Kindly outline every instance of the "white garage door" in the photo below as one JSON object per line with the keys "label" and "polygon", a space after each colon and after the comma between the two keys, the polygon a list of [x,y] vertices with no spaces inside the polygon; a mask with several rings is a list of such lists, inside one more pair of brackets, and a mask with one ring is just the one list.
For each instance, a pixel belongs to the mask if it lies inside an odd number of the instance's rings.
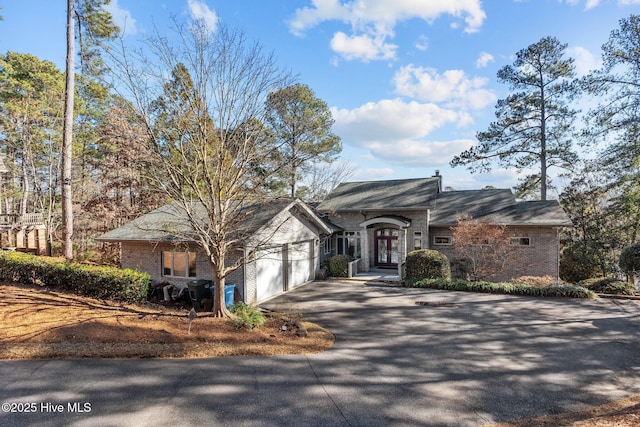
{"label": "white garage door", "polygon": [[271,249],[261,250],[257,252],[256,261],[256,299],[260,301],[283,292],[284,288],[285,280],[283,265],[283,257],[282,248],[275,248]]}
{"label": "white garage door", "polygon": [[290,276],[288,282],[290,289],[310,281],[312,278],[313,253],[311,247],[312,242],[302,242],[304,243],[291,244],[288,255],[290,262]]}

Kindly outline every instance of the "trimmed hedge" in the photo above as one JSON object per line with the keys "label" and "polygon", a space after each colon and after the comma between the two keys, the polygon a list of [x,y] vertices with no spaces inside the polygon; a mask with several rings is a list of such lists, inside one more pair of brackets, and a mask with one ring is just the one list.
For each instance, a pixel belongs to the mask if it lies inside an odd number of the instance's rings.
{"label": "trimmed hedge", "polygon": [[104,266],[98,266],[78,263],[52,258],[30,255],[24,253],[0,251],[0,280],[65,289],[85,296],[129,302],[140,302],[146,300],[149,288],[150,276],[146,273],[133,270]]}
{"label": "trimmed hedge", "polygon": [[481,281],[475,282],[460,280],[426,279],[414,281],[405,281],[403,285],[406,287],[438,289],[443,290],[487,293],[504,294],[526,296],[551,297],[586,298],[592,299],[597,297],[595,293],[581,286],[554,286],[540,287],[528,285],[521,285],[509,283],[501,283],[485,282]]}
{"label": "trimmed hedge", "polygon": [[407,278],[412,279],[449,279],[451,275],[449,260],[444,254],[435,250],[425,249],[410,251],[406,256],[405,273]]}
{"label": "trimmed hedge", "polygon": [[634,295],[636,290],[634,284],[614,278],[594,278],[581,281],[579,285],[584,287],[596,293],[618,295]]}
{"label": "trimmed hedge", "polygon": [[348,277],[348,265],[352,260],[350,256],[345,254],[340,255],[336,255],[330,258],[329,265],[330,275],[334,277]]}

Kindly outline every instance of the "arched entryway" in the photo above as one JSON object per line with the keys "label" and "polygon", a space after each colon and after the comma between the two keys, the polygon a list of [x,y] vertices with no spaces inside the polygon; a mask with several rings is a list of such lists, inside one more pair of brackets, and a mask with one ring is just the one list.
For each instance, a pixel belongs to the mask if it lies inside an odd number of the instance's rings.
{"label": "arched entryway", "polygon": [[374,231],[374,249],[375,253],[374,264],[376,267],[387,268],[397,268],[398,266],[400,256],[399,251],[399,228],[382,228]]}
{"label": "arched entryway", "polygon": [[362,238],[362,263],[360,271],[369,272],[373,268],[388,268],[397,270],[400,277],[402,265],[406,256],[407,229],[411,224],[411,220],[404,217],[390,215],[388,216],[381,216],[369,219],[361,223],[362,230],[361,234]]}

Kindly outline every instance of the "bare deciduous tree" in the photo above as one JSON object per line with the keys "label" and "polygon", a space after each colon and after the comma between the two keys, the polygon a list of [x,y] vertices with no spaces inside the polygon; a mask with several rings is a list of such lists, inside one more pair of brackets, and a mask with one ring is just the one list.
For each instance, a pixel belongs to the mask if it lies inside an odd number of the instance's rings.
{"label": "bare deciduous tree", "polygon": [[514,262],[519,254],[516,248],[510,245],[511,238],[507,232],[506,226],[492,223],[490,219],[486,218],[474,220],[469,214],[457,218],[457,225],[452,227],[454,251],[461,261],[466,264],[471,280],[476,281],[492,277],[499,277],[504,274],[509,262]]}
{"label": "bare deciduous tree", "polygon": [[[215,316],[230,316],[223,302],[224,281],[228,274],[242,265],[246,254],[237,259],[238,250],[252,229],[253,221],[263,210],[263,183],[272,176],[275,165],[265,166],[265,159],[272,157],[273,141],[263,128],[268,94],[291,83],[289,75],[279,69],[273,56],[264,53],[259,43],[249,43],[242,32],[230,30],[222,26],[213,31],[201,20],[185,26],[176,22],[175,35],[179,45],[174,45],[167,37],[157,35],[147,40],[145,52],[139,52],[133,57],[126,49],[114,64],[116,74],[123,78],[118,87],[129,89],[128,98],[134,100],[137,114],[144,123],[150,142],[156,186],[173,201],[173,207],[190,231],[180,236],[199,246],[207,255],[213,271]],[[172,233],[181,234],[180,230],[166,230]],[[236,255],[231,263],[230,254]]]}

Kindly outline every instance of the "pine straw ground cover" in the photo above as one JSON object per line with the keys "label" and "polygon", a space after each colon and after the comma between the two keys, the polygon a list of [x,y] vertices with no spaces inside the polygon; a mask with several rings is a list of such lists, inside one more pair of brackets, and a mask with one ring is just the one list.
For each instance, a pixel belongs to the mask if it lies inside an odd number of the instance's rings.
{"label": "pine straw ground cover", "polygon": [[[251,330],[234,328],[230,322],[202,313],[192,322],[191,334],[187,334],[188,326],[187,310],[155,306],[131,305],[88,298],[50,289],[16,284],[0,284],[0,359],[102,358],[143,358],[156,357],[173,358],[208,357],[238,355],[309,354],[328,350],[333,344],[334,338],[331,333],[310,322],[302,322],[308,331],[308,337],[298,337],[293,329],[281,330],[286,321],[281,315],[270,316],[263,328]],[[491,425],[491,427],[551,427],[560,426],[587,427],[640,426],[640,393],[619,401],[577,412]]]}
{"label": "pine straw ground cover", "polygon": [[214,318],[210,313],[199,313],[188,334],[188,310],[151,305],[126,304],[84,297],[61,291],[41,287],[16,284],[1,284],[0,291],[0,359],[125,358],[186,358],[249,355],[306,354],[322,352],[333,346],[334,338],[330,332],[312,323],[300,321],[307,328],[308,336],[298,336],[292,327],[282,328],[287,322],[286,314],[275,314],[268,316],[265,325],[258,329],[236,329],[229,320]]}

